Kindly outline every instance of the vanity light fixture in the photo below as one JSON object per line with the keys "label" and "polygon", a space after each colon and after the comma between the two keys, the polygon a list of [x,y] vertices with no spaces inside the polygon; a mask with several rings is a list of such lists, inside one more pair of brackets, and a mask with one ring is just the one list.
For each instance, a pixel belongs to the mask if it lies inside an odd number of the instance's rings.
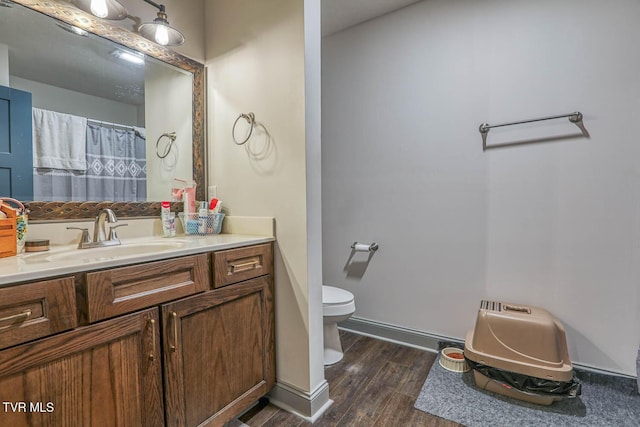
{"label": "vanity light fixture", "polygon": [[109,20],[123,20],[128,16],[128,12],[124,6],[116,0],[72,0],[73,4],[82,10],[91,14],[97,17]]}
{"label": "vanity light fixture", "polygon": [[167,17],[164,5],[158,4],[151,0],[143,0],[147,3],[159,9],[157,16],[152,22],[145,23],[139,26],[138,31],[142,36],[163,46],[175,46],[183,44],[185,40],[181,32],[170,26]]}

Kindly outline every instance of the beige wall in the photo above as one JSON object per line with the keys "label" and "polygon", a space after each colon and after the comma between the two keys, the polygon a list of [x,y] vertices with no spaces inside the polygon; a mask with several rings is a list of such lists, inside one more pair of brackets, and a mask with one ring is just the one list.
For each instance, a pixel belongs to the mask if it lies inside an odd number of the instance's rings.
{"label": "beige wall", "polygon": [[[313,301],[309,302],[307,219],[307,170],[305,158],[305,48],[303,2],[296,0],[211,0],[206,3],[206,53],[208,73],[209,184],[217,186],[217,195],[224,203],[226,211],[234,215],[271,216],[276,217],[276,321],[278,382],[305,393],[313,392],[324,379],[321,361],[317,354],[323,349],[310,344],[310,336],[317,338],[322,336],[321,310],[314,310],[310,320],[310,306],[321,305],[319,288],[311,290]],[[255,112],[256,120],[265,127],[256,129],[249,143],[243,146],[235,145],[231,137],[232,126],[239,113]],[[239,139],[244,136],[247,123],[241,120],[237,127]]]}
{"label": "beige wall", "polygon": [[[175,187],[173,178],[192,179],[192,160],[193,156],[192,143],[192,88],[193,80],[192,76],[154,63],[148,63],[145,67],[145,88],[147,159],[147,200],[171,200],[171,188]],[[161,134],[175,132],[177,136],[169,154],[162,160],[156,154],[157,149],[162,154],[170,141],[167,137],[161,139],[156,149],[156,144]]]}

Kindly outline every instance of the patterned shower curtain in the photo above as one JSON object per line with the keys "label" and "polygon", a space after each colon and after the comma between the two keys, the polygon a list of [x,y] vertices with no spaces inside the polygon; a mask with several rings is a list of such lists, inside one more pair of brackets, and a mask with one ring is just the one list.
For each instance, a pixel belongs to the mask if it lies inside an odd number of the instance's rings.
{"label": "patterned shower curtain", "polygon": [[146,142],[140,131],[131,129],[120,129],[91,123],[87,123],[87,143],[86,200],[91,201],[146,201]]}
{"label": "patterned shower curtain", "polygon": [[[89,123],[85,119],[79,132],[82,137],[86,132],[86,140],[74,140],[76,144],[81,144],[83,158],[86,157],[86,168],[75,170],[62,168],[63,166],[49,164],[50,158],[56,158],[68,156],[65,144],[69,142],[69,136],[62,131],[70,127],[55,121],[79,117],[34,108],[34,153],[42,153],[34,156],[34,200],[43,201],[146,201],[146,145],[144,128],[125,128],[121,129],[116,126]],[[36,110],[48,113],[48,123],[53,129],[54,136],[58,138],[59,149],[60,153],[45,152],[39,147],[51,145],[52,134],[42,131],[42,120],[37,120]]]}
{"label": "patterned shower curtain", "polygon": [[34,196],[33,200],[42,201],[86,201],[86,171],[79,171],[58,169],[38,168],[34,168],[34,175],[33,179],[34,187]]}

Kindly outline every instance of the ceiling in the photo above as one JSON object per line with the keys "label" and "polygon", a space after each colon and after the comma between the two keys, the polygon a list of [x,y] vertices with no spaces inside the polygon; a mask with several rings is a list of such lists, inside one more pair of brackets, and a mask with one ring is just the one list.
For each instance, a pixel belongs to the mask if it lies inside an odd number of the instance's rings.
{"label": "ceiling", "polygon": [[[116,47],[95,36],[81,37],[63,30],[50,18],[16,4],[2,3],[11,7],[0,7],[0,42],[9,46],[9,61],[11,74],[22,78],[135,105],[142,104],[144,97],[144,67],[130,64],[114,58],[113,53]],[[417,2],[418,0],[322,0],[322,35],[326,36]]]}
{"label": "ceiling", "polygon": [[326,36],[393,11],[417,2],[421,0],[322,0],[322,36]]}
{"label": "ceiling", "polygon": [[116,45],[93,35],[86,37],[76,35],[58,25],[56,20],[16,4],[11,3],[9,7],[0,7],[0,43],[5,44],[9,47],[9,66],[11,75],[45,84],[130,104],[139,105],[144,102],[144,77],[145,69],[143,65],[137,65],[115,58],[113,52],[119,49]]}

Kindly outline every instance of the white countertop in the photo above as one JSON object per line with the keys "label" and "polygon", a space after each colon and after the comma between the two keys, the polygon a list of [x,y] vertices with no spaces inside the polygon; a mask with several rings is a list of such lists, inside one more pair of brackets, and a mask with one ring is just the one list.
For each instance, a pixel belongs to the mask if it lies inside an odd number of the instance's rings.
{"label": "white countertop", "polygon": [[121,239],[122,245],[102,248],[82,249],[77,249],[77,245],[70,245],[53,247],[47,252],[22,253],[14,257],[0,258],[0,287],[16,283],[92,270],[96,270],[207,252],[216,251],[270,242],[276,240],[272,237],[257,235],[223,234],[206,236],[179,236],[172,238],[155,237],[130,239]]}

